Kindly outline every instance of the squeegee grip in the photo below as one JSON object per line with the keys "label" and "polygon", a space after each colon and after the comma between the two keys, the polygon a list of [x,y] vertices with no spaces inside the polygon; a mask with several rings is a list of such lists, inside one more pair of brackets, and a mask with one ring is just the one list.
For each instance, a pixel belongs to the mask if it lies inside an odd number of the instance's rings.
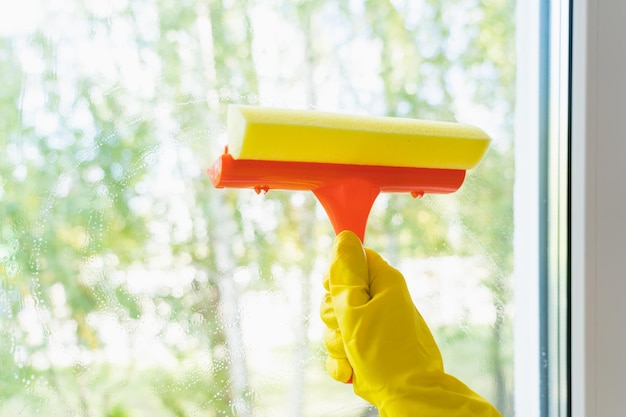
{"label": "squeegee grip", "polygon": [[380,188],[370,182],[357,178],[344,178],[333,183],[315,189],[312,191],[325,209],[336,235],[345,230],[353,231],[360,239],[363,243],[368,218],[373,204],[380,192]]}

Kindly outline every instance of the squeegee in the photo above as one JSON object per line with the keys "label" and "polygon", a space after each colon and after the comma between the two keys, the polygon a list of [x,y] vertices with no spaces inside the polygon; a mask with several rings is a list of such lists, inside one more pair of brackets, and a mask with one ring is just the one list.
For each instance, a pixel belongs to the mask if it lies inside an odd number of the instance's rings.
{"label": "squeegee", "polygon": [[246,188],[265,193],[272,189],[313,192],[324,208],[336,234],[344,230],[352,230],[363,242],[368,217],[374,201],[381,192],[408,193],[415,198],[428,194],[445,194],[454,192],[462,185],[467,171],[478,164],[489,146],[490,138],[479,128],[464,124],[391,117],[372,117],[305,110],[283,109],[241,105],[229,105],[227,119],[227,145],[224,152],[208,170],[213,185],[218,188]]}

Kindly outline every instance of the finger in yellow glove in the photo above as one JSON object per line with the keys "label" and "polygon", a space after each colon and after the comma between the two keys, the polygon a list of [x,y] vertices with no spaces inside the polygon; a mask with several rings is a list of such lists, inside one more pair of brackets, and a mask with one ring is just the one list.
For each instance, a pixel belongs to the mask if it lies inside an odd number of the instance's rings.
{"label": "finger in yellow glove", "polygon": [[357,236],[353,232],[345,231],[336,236],[330,270],[324,280],[325,295],[321,308],[321,317],[327,327],[323,337],[329,354],[326,364],[328,373],[335,379],[342,382],[352,382],[355,393],[377,407],[382,417],[427,416],[466,417],[474,416],[493,417],[501,415],[491,404],[454,377],[444,372],[442,357],[435,341],[426,323],[413,303],[403,276],[372,250],[363,248]]}

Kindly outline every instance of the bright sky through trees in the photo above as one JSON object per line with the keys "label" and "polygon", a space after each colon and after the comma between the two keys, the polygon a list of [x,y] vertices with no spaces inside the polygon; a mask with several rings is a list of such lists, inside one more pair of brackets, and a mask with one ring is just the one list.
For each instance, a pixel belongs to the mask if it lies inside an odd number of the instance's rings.
{"label": "bright sky through trees", "polygon": [[505,416],[512,416],[512,220],[514,73],[514,3],[507,1],[337,1],[227,0],[147,1],[28,0],[0,5],[0,294],[0,415],[41,415],[42,409],[59,416],[263,416],[362,416],[366,407],[346,386],[336,385],[324,372],[318,305],[333,234],[324,213],[311,194],[271,192],[264,196],[240,190],[214,190],[204,172],[225,145],[225,109],[230,102],[463,122],[478,125],[494,137],[494,145],[457,194],[416,200],[404,195],[382,196],[374,206],[366,242],[404,272],[419,308],[432,326],[449,370],[496,404]]}

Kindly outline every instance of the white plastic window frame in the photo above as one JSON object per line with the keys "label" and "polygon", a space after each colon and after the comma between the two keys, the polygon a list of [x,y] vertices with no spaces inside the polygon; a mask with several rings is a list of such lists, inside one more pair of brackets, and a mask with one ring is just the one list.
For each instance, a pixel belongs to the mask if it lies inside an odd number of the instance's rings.
{"label": "white plastic window frame", "polygon": [[[626,2],[594,0],[534,0],[517,6],[531,15],[540,16],[543,9],[549,7],[549,53],[547,59],[532,48],[520,48],[520,91],[530,95],[518,100],[518,137],[547,137],[546,147],[539,141],[517,141],[516,226],[516,248],[516,303],[518,307],[516,327],[516,415],[551,417],[612,417],[624,415],[626,407],[626,207],[626,136],[624,130],[626,87]],[[526,27],[528,37],[519,41],[531,46],[541,45],[541,21]],[[545,202],[535,187],[545,181]],[[541,178],[542,162],[547,175]]]}
{"label": "white plastic window frame", "polygon": [[[539,169],[539,119],[540,81],[539,77],[540,15],[539,0],[517,1],[517,22],[516,47],[517,55],[515,133],[515,159],[514,214],[515,232],[514,237],[515,271],[514,290],[516,311],[514,325],[514,356],[515,416],[538,417],[540,408],[539,340],[539,287],[537,278],[539,267]],[[525,314],[519,314],[520,306],[524,306]]]}
{"label": "white plastic window frame", "polygon": [[518,30],[516,38],[518,55],[515,142],[515,287],[515,415],[535,417],[566,416],[569,408],[569,331],[568,327],[569,311],[568,274],[569,224],[569,89],[570,17],[569,3],[564,0],[529,0],[517,2]]}
{"label": "white plastic window frame", "polygon": [[626,1],[573,0],[572,5],[573,20],[572,40],[571,156],[571,417],[610,417],[623,415],[626,408],[626,227],[626,177],[622,168],[626,165],[626,136],[624,132],[626,85]]}
{"label": "white plastic window frame", "polygon": [[515,234],[515,304],[517,308],[515,319],[515,415],[535,417],[564,417],[570,414],[570,301],[569,296],[570,256],[570,163],[571,9],[569,0],[525,0],[517,3],[518,28],[517,37],[518,64],[517,71],[516,132]]}

